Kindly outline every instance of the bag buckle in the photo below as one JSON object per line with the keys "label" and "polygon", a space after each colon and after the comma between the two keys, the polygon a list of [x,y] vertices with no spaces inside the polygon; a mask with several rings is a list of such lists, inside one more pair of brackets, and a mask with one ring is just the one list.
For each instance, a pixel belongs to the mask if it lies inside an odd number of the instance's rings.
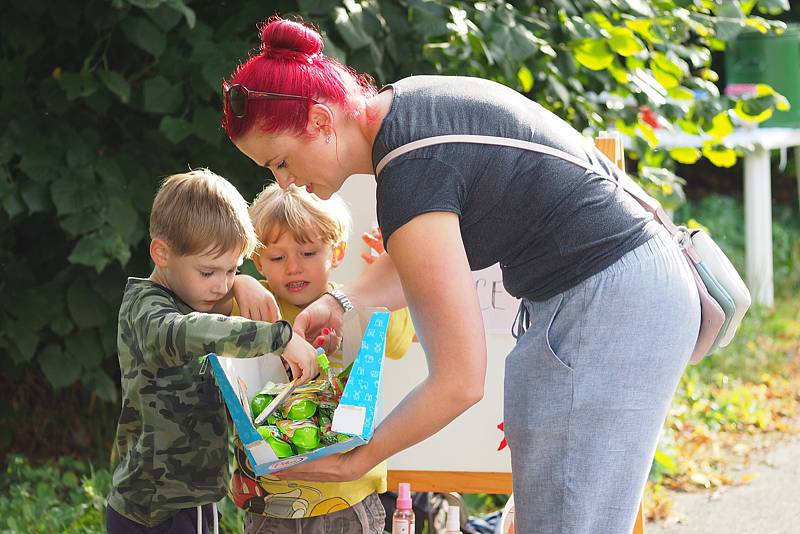
{"label": "bag buckle", "polygon": [[683,250],[692,245],[691,234],[689,228],[685,226],[677,226],[677,232],[672,236],[675,241],[679,247]]}

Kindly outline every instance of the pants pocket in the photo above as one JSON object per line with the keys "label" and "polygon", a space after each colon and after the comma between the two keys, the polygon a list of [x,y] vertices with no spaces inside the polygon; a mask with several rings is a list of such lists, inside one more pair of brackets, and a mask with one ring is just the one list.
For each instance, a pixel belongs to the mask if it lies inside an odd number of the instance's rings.
{"label": "pants pocket", "polygon": [[364,533],[367,534],[383,534],[386,521],[386,515],[384,507],[377,494],[373,493],[357,504],[353,507],[360,522]]}
{"label": "pants pocket", "polygon": [[575,337],[579,336],[580,319],[564,312],[567,305],[566,297],[562,295],[557,302],[548,320],[544,335],[545,346],[548,355],[555,364],[560,366],[567,370],[572,371],[579,342]]}

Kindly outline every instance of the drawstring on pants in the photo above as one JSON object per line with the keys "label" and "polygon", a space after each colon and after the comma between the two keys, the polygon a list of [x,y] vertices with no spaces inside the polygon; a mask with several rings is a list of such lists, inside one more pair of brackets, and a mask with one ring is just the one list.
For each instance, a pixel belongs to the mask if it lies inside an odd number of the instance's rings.
{"label": "drawstring on pants", "polygon": [[520,301],[520,303],[511,331],[513,337],[517,341],[530,328],[531,322],[530,312],[527,308],[524,299]]}
{"label": "drawstring on pants", "polygon": [[[217,505],[216,503],[212,503],[213,523],[213,530],[214,534],[219,534],[218,514]],[[203,534],[202,525],[202,506],[197,506],[197,534]]]}

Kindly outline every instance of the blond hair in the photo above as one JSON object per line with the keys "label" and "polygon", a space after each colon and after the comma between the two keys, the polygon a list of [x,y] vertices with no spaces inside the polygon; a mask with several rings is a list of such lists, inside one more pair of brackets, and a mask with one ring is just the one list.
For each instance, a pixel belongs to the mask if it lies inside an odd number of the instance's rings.
{"label": "blond hair", "polygon": [[257,196],[249,209],[250,217],[259,240],[265,245],[276,242],[285,231],[289,231],[297,242],[304,243],[320,240],[327,243],[336,244],[347,240],[351,223],[348,209],[343,200],[335,194],[328,200],[323,200],[309,193],[304,189],[291,185],[283,191],[276,182],[266,186]]}
{"label": "blond hair", "polygon": [[162,239],[179,255],[192,255],[208,252],[220,255],[236,249],[244,256],[250,256],[259,244],[247,211],[247,203],[235,187],[224,178],[207,169],[202,168],[168,177],[163,181],[156,196],[151,210],[149,231],[151,239]]}

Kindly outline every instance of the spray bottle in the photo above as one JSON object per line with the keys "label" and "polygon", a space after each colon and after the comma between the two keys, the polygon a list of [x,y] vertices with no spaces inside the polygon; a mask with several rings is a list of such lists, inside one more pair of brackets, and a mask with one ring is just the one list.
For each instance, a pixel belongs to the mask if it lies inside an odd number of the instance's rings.
{"label": "spray bottle", "polygon": [[462,534],[460,528],[460,510],[458,506],[454,506],[450,505],[447,510],[447,515],[445,531],[443,531],[447,534]]}
{"label": "spray bottle", "polygon": [[412,508],[412,502],[410,492],[410,483],[399,483],[398,496],[395,509],[392,520],[392,534],[414,534],[415,530],[415,517]]}

